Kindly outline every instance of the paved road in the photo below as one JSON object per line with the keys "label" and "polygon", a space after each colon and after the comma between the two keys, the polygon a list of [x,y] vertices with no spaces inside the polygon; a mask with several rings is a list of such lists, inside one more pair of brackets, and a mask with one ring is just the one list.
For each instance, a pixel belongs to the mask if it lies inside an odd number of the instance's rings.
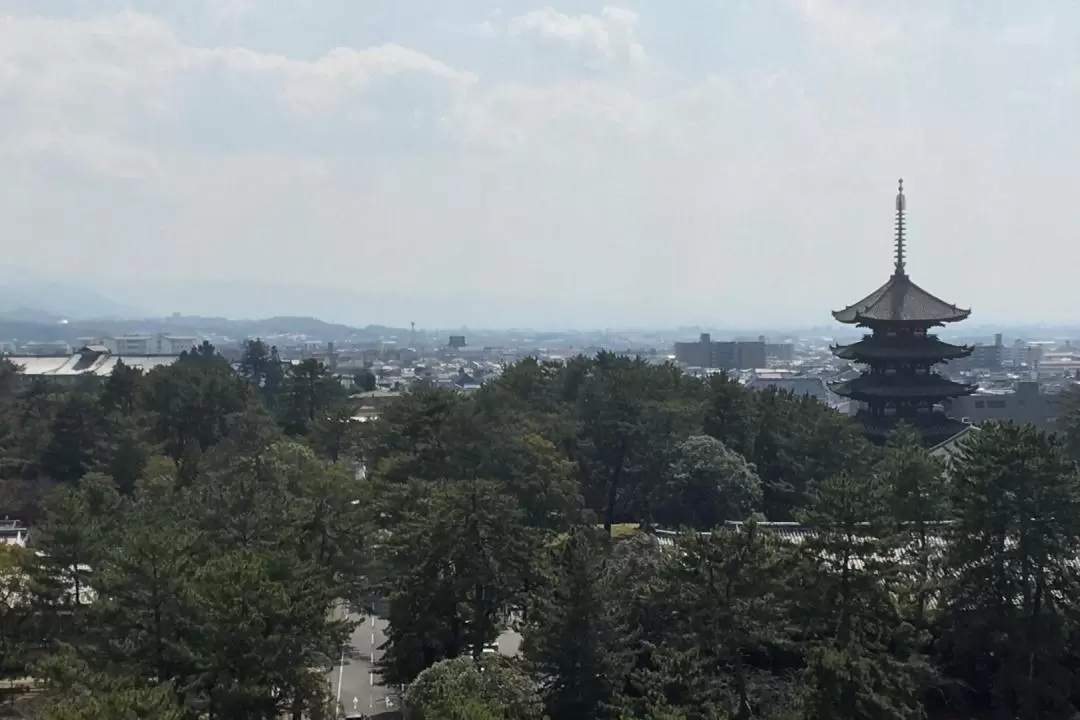
{"label": "paved road", "polygon": [[378,678],[374,671],[373,663],[378,657],[379,647],[386,639],[384,633],[387,622],[383,619],[365,615],[349,615],[350,620],[363,620],[350,639],[350,650],[334,672],[332,687],[341,708],[347,711],[357,710],[370,714],[396,708],[396,694],[378,684]]}
{"label": "paved road", "polygon": [[[399,708],[398,692],[378,685],[379,678],[374,672],[373,663],[379,656],[379,647],[385,640],[386,619],[365,615],[349,614],[351,620],[363,620],[351,637],[351,649],[332,672],[331,689],[342,710],[350,713],[354,708],[370,715]],[[518,653],[522,636],[508,629],[497,639],[500,653],[512,657]]]}

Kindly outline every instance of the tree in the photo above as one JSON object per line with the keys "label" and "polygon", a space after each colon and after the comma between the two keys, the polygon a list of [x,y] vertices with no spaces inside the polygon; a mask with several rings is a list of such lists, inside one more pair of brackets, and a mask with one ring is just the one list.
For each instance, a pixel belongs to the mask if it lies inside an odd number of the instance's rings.
{"label": "tree", "polygon": [[709,375],[706,393],[706,402],[702,428],[704,433],[718,440],[736,452],[745,455],[753,450],[754,428],[756,424],[755,413],[755,398],[752,391],[725,373]]}
{"label": "tree", "polygon": [[143,403],[151,418],[150,440],[161,444],[166,454],[181,465],[181,471],[190,475],[193,463],[207,450],[227,435],[231,417],[248,411],[253,401],[250,388],[237,376],[220,356],[195,353],[170,366],[156,368],[147,374],[143,388]]}
{"label": "tree", "polygon": [[50,504],[50,515],[41,532],[41,551],[34,577],[40,606],[63,625],[59,637],[71,646],[74,658],[127,688],[146,689],[166,678],[173,682],[169,691],[188,716],[271,717],[287,711],[297,717],[323,705],[324,678],[353,624],[331,616],[333,603],[354,593],[364,565],[358,551],[362,537],[347,484],[352,478],[327,469],[307,448],[284,443],[238,452],[241,444],[231,439],[207,452],[200,472],[185,481],[174,464],[154,458],[130,495],[119,496],[110,478],[87,475],[79,489],[64,488]]}
{"label": "tree", "polygon": [[285,381],[285,395],[283,421],[283,428],[288,435],[305,435],[309,433],[313,425],[328,414],[333,404],[344,397],[344,390],[341,384],[324,364],[314,359],[308,359],[290,366]]}
{"label": "tree", "polygon": [[885,491],[877,477],[837,476],[812,488],[812,502],[803,515],[812,532],[804,541],[798,589],[809,644],[802,699],[805,717],[815,720],[843,720],[922,717],[921,692],[927,680],[927,667],[917,650],[913,629],[901,620],[892,595],[897,569],[888,541]]}
{"label": "tree", "polygon": [[38,640],[35,631],[40,630],[36,624],[35,610],[32,600],[32,586],[28,570],[32,562],[32,552],[16,545],[0,545],[0,674],[23,673],[28,663],[28,651]]}
{"label": "tree", "polygon": [[69,392],[60,405],[52,423],[50,440],[41,457],[40,468],[45,475],[60,482],[71,483],[77,482],[95,463],[94,456],[104,424],[97,398],[82,392]]}
{"label": "tree", "polygon": [[681,386],[681,374],[672,366],[651,366],[642,359],[602,352],[592,361],[581,359],[578,364],[566,366],[567,382],[577,388],[576,411],[580,424],[574,457],[580,466],[585,504],[599,515],[608,531],[620,516],[639,520],[648,515],[646,507],[653,480],[669,465],[677,439],[685,436],[694,425],[697,404],[681,392],[694,386]]}
{"label": "tree", "polygon": [[102,409],[106,414],[119,413],[129,416],[135,412],[138,404],[139,391],[143,376],[141,369],[130,367],[119,360],[103,384],[100,401]]}
{"label": "tree", "polygon": [[186,716],[169,683],[145,685],[130,677],[119,677],[101,672],[77,657],[69,647],[42,660],[34,669],[35,675],[46,682],[48,695],[40,716],[41,720],[183,720]]}
{"label": "tree", "polygon": [[272,412],[277,408],[285,377],[285,372],[276,347],[270,347],[260,339],[249,340],[245,341],[243,353],[238,368],[239,375],[249,383]]}
{"label": "tree", "polygon": [[708,436],[692,436],[677,446],[676,455],[665,480],[654,492],[653,511],[655,519],[667,528],[685,526],[700,529],[714,528],[727,520],[742,520],[758,507],[762,498],[761,482],[752,466],[741,456],[725,447],[720,441]]}
{"label": "tree", "polygon": [[616,716],[616,706],[630,666],[630,657],[620,633],[620,622],[609,599],[611,589],[602,537],[589,528],[577,527],[553,549],[552,568],[547,584],[539,590],[529,610],[522,648],[523,654],[539,681],[548,715],[554,718],[599,718]]}
{"label": "tree", "polygon": [[901,583],[904,602],[911,610],[909,617],[917,629],[925,631],[927,608],[939,584],[942,558],[942,525],[949,515],[949,488],[942,463],[923,448],[920,437],[913,427],[902,425],[888,440],[886,450],[876,470],[884,489],[889,513],[895,524],[895,542],[900,554],[899,558],[904,570]]}
{"label": "tree", "polygon": [[512,497],[503,493],[496,482],[478,480],[444,484],[417,490],[419,505],[399,521],[388,544],[387,591],[390,602],[388,638],[378,668],[386,684],[410,683],[420,672],[440,660],[468,654],[478,658],[505,627],[507,610],[521,604],[524,581],[535,553],[535,537],[521,526],[521,511]]}
{"label": "tree", "polygon": [[366,392],[371,392],[376,390],[377,386],[377,377],[369,368],[365,368],[354,375],[353,380],[354,386],[360,390]]}
{"label": "tree", "polygon": [[777,538],[752,521],[739,529],[721,530],[710,534],[690,533],[679,537],[673,559],[662,567],[661,582],[655,589],[657,610],[670,620],[666,649],[653,682],[664,688],[664,704],[696,715],[710,708],[719,716],[743,719],[771,715],[790,693],[790,684],[773,677],[768,668],[755,667],[755,656],[761,657],[767,647],[784,641],[787,628],[783,588],[791,565]]}
{"label": "tree", "polygon": [[468,656],[443,660],[424,670],[409,687],[405,699],[406,717],[410,720],[479,720],[489,718],[503,720],[540,720],[544,714],[542,701],[530,679],[509,659],[486,653],[478,659]]}
{"label": "tree", "polygon": [[949,581],[945,595],[945,652],[952,671],[972,689],[968,698],[974,707],[1021,718],[1070,715],[1073,711],[1071,682],[1076,650],[1069,645],[1077,630],[1077,595],[1080,585],[1076,559],[1080,554],[1080,482],[1061,440],[1028,426],[986,424],[970,436],[955,459],[951,475],[955,518],[946,557]]}

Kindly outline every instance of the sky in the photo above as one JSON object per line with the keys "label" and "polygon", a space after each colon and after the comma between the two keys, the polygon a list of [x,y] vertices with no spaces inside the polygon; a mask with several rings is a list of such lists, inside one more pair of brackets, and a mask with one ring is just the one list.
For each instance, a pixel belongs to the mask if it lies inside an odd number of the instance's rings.
{"label": "sky", "polygon": [[908,273],[924,288],[973,312],[972,322],[1079,322],[1080,202],[1080,3],[1010,0],[625,0],[616,4],[578,0],[85,0],[0,0],[0,258],[9,267],[84,287],[149,310],[238,315],[316,314],[333,321],[386,324],[575,327],[722,325],[787,327],[829,323],[829,311],[854,302],[884,282],[891,271],[894,194],[901,175],[908,195]]}

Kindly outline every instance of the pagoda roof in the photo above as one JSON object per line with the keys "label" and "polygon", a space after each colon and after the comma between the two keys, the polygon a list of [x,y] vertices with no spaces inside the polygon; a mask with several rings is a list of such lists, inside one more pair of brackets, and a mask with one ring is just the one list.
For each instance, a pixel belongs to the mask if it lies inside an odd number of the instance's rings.
{"label": "pagoda roof", "polygon": [[860,421],[867,436],[876,440],[885,440],[896,428],[901,423],[908,424],[918,432],[931,451],[941,448],[948,442],[969,430],[972,426],[955,419],[947,417],[944,413],[934,412],[920,418],[901,416],[885,418],[868,417],[858,413],[855,417],[856,421]]}
{"label": "pagoda roof", "polygon": [[836,394],[858,400],[934,400],[972,394],[978,386],[955,382],[933,372],[923,376],[899,376],[885,377],[866,374],[849,381],[832,384],[829,388]]}
{"label": "pagoda roof", "polygon": [[973,347],[956,345],[944,342],[933,336],[912,336],[901,338],[884,338],[866,335],[862,340],[848,345],[831,347],[833,354],[842,359],[860,362],[880,360],[947,360],[965,357],[973,352]]}
{"label": "pagoda roof", "polygon": [[841,310],[833,311],[834,318],[841,323],[854,324],[872,324],[876,322],[923,323],[934,324],[961,321],[970,316],[970,311],[950,304],[924,290],[912,281],[904,271],[898,269],[885,284],[861,300]]}

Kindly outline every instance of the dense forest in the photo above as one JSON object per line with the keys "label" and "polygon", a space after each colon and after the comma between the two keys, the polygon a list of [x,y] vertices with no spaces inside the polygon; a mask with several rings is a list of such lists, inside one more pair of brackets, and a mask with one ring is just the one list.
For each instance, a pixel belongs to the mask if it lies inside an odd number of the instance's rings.
{"label": "dense forest", "polygon": [[[320,362],[283,365],[262,342],[252,341],[235,369],[207,345],[145,375],[121,366],[109,379],[68,386],[29,379],[0,359],[0,512],[32,524],[31,547],[0,546],[0,668],[23,716],[54,720],[335,718],[326,679],[352,629],[339,604],[385,598],[390,625],[378,664],[383,683],[405,686],[405,716],[419,720],[615,720],[979,718],[1076,718],[1080,702],[1080,404],[1072,397],[1055,436],[1012,425],[983,425],[946,461],[930,455],[903,428],[884,448],[867,445],[850,421],[810,398],[749,389],[722,375],[697,380],[672,367],[607,353],[560,363],[520,362],[472,394],[420,385],[389,405],[375,422],[354,423],[347,393]],[[520,656],[510,660],[483,652],[510,622],[524,636]]]}

